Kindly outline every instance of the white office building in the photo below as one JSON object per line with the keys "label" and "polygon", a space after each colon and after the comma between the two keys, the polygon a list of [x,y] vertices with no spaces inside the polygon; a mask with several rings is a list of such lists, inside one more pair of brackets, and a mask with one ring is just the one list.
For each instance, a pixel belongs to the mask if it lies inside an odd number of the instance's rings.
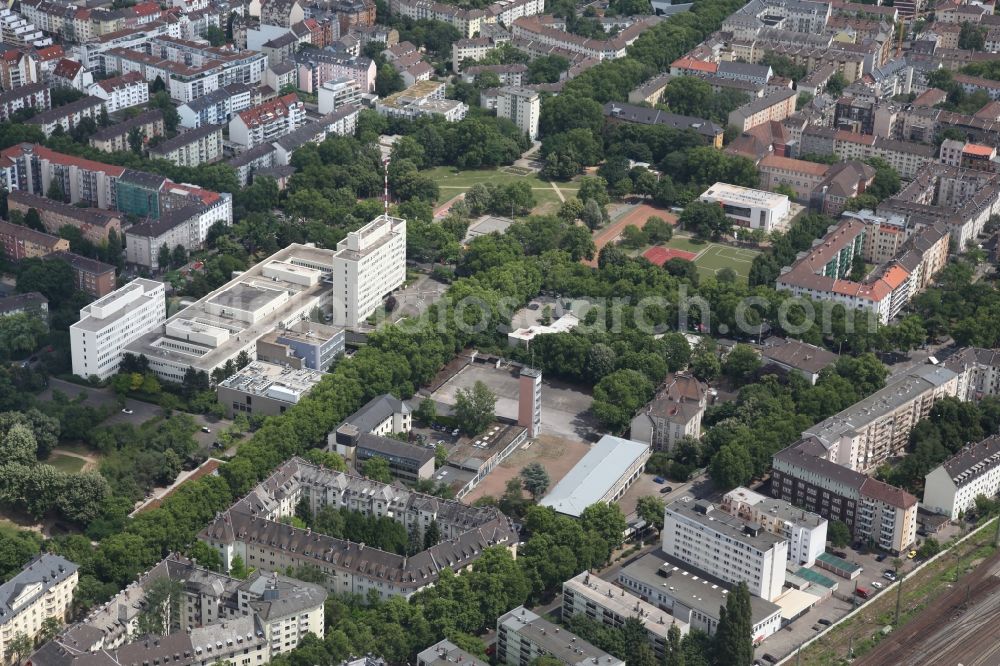
{"label": "white office building", "polygon": [[789,563],[809,567],[814,565],[817,556],[824,552],[827,535],[828,521],[818,514],[798,508],[788,502],[762,495],[743,487],[739,487],[724,495],[720,507],[729,514],[760,525],[768,532],[784,538],[788,541],[787,558]]}
{"label": "white office building", "polygon": [[70,327],[70,334],[73,374],[84,378],[95,376],[102,380],[117,373],[124,349],[128,344],[161,325],[166,320],[165,286],[162,282],[139,278],[81,309],[79,321]]}
{"label": "white office building", "polygon": [[698,198],[704,202],[715,202],[721,204],[727,217],[739,226],[752,229],[762,229],[766,232],[777,230],[784,230],[794,213],[789,198],[785,195],[717,182]]}
{"label": "white office building", "polygon": [[538,137],[538,129],[540,109],[540,97],[538,91],[517,87],[505,87],[500,89],[497,98],[497,117],[510,119],[524,133],[533,141]]}
{"label": "white office building", "polygon": [[745,581],[752,595],[771,601],[780,595],[784,586],[788,542],[783,538],[767,532],[759,525],[728,514],[703,501],[688,503],[677,501],[667,506],[662,534],[662,547],[665,554],[728,583],[734,584]]}
{"label": "white office building", "polygon": [[333,314],[337,325],[354,326],[363,321],[380,307],[385,296],[402,285],[406,276],[406,220],[382,215],[356,231],[348,233],[347,237],[338,243],[333,260],[332,283]]}
{"label": "white office building", "polygon": [[991,498],[1000,493],[1000,436],[992,436],[967,447],[934,469],[925,476],[925,486],[922,504],[927,510],[947,516],[953,520],[959,519],[959,514],[974,507],[976,497],[980,495]]}

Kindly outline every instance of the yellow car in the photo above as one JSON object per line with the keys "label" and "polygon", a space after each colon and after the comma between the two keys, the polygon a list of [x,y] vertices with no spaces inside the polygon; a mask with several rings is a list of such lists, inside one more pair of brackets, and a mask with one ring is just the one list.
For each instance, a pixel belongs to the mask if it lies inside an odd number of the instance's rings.
{"label": "yellow car", "polygon": [[909,551],[906,557],[911,560],[915,558],[917,555],[917,550],[912,550],[910,551]]}

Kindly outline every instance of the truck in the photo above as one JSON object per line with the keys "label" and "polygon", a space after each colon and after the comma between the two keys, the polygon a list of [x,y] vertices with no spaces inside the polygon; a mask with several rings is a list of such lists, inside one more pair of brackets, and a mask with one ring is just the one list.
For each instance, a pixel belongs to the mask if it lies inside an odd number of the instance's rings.
{"label": "truck", "polygon": [[858,586],[855,590],[855,594],[862,599],[866,599],[870,598],[871,594],[870,590],[864,587]]}

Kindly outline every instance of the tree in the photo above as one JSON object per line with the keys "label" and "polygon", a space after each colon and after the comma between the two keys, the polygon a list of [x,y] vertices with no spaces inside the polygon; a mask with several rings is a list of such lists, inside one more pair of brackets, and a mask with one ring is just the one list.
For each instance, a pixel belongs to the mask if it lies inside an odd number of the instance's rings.
{"label": "tree", "polygon": [[17,422],[5,433],[0,441],[0,458],[3,462],[24,465],[33,465],[37,460],[37,443],[29,426]]}
{"label": "tree", "polygon": [[628,526],[622,511],[617,503],[609,503],[599,502],[589,506],[581,513],[580,520],[581,525],[586,532],[593,532],[599,535],[609,547],[609,551],[621,546],[624,540],[624,533]]}
{"label": "tree", "polygon": [[28,354],[38,348],[39,339],[47,333],[45,323],[35,314],[24,312],[0,317],[0,359],[6,360]]}
{"label": "tree", "polygon": [[141,155],[144,139],[145,138],[141,129],[137,127],[134,127],[129,130],[127,134],[127,140],[130,150],[137,155]]}
{"label": "tree", "polygon": [[596,343],[590,347],[587,353],[584,369],[584,374],[592,383],[596,383],[615,370],[617,361],[617,354],[611,347],[603,343]]}
{"label": "tree", "polygon": [[250,572],[247,568],[242,556],[236,554],[232,560],[229,575],[234,578],[239,579],[246,579]]}
{"label": "tree", "polygon": [[227,40],[225,31],[220,27],[212,25],[207,28],[204,36],[211,44],[213,46],[217,47],[225,45]]}
{"label": "tree", "polygon": [[435,469],[439,468],[445,465],[448,455],[448,451],[442,444],[437,444],[435,447]]}
{"label": "tree", "polygon": [[181,604],[185,595],[183,582],[166,577],[162,577],[153,581],[146,593],[146,606],[137,619],[137,635],[151,634],[159,636],[165,636],[180,626],[181,616]]}
{"label": "tree", "polygon": [[495,414],[496,397],[484,382],[478,380],[471,389],[458,389],[454,411],[456,421],[460,428],[469,435],[476,435],[484,431],[489,424],[493,421]]}
{"label": "tree", "polygon": [[923,559],[928,559],[939,553],[941,549],[939,542],[933,538],[927,538],[917,550],[917,556]]}
{"label": "tree", "polygon": [[735,442],[723,445],[712,458],[709,468],[710,475],[716,487],[727,490],[740,486],[747,485],[753,477],[753,462],[749,453],[744,444]]}
{"label": "tree", "polygon": [[36,208],[29,208],[25,214],[23,220],[24,226],[37,231],[45,232],[46,229]]}
{"label": "tree", "polygon": [[667,639],[667,644],[665,648],[663,666],[685,666],[685,655],[682,646],[682,638],[680,630],[676,622],[671,622],[671,626],[668,630]]}
{"label": "tree", "polygon": [[727,594],[725,607],[720,608],[720,618],[715,637],[715,663],[731,666],[750,666],[753,662],[753,627],[750,594],[746,583],[742,581]]}
{"label": "tree", "polygon": [[436,520],[432,520],[424,532],[423,539],[423,543],[424,551],[436,545],[440,542],[441,535],[439,526]]}
{"label": "tree", "polygon": [[170,263],[174,268],[178,268],[187,263],[187,249],[182,245],[178,244],[172,250]]}
{"label": "tree", "polygon": [[620,369],[605,376],[594,386],[594,401],[592,405],[592,411],[601,423],[611,431],[623,431],[640,407],[646,404],[652,395],[654,387],[651,381],[642,373],[633,369]]}
{"label": "tree", "polygon": [[391,64],[386,62],[377,67],[376,73],[375,91],[378,96],[383,98],[403,90],[405,86],[402,76]]}
{"label": "tree", "polygon": [[651,216],[647,220],[643,229],[650,244],[656,244],[668,242],[672,238],[673,232],[673,227],[662,218],[655,216]]}
{"label": "tree", "polygon": [[731,232],[733,223],[726,215],[721,205],[714,202],[695,201],[687,205],[681,214],[679,220],[683,228],[692,232],[700,238],[716,240]]}
{"label": "tree", "polygon": [[38,640],[39,644],[43,644],[53,639],[60,631],[62,624],[59,618],[55,617],[48,617],[43,620],[41,626],[38,636]]}
{"label": "tree", "polygon": [[423,398],[414,413],[417,420],[426,425],[432,424],[437,418],[436,404],[431,398]]}
{"label": "tree", "polygon": [[703,351],[694,355],[691,364],[691,368],[694,374],[700,379],[706,381],[710,381],[717,378],[721,371],[721,363],[714,351]]}
{"label": "tree", "polygon": [[33,641],[29,635],[19,632],[7,642],[4,655],[5,659],[11,662],[16,666],[20,666],[31,652],[33,648]]}
{"label": "tree", "polygon": [[838,520],[829,521],[828,528],[828,540],[832,546],[839,548],[845,547],[850,543],[851,537],[850,530],[846,524]]}
{"label": "tree", "polygon": [[56,179],[52,179],[46,191],[46,197],[52,200],[63,202],[65,201],[65,194],[61,182]]}
{"label": "tree", "polygon": [[982,27],[964,21],[961,26],[958,43],[960,49],[974,51],[982,51],[985,47],[985,39],[986,31]]}
{"label": "tree", "polygon": [[158,251],[157,258],[157,266],[162,270],[167,270],[170,266],[171,254],[170,249],[166,243],[161,245]]}
{"label": "tree", "polygon": [[587,200],[581,213],[580,218],[589,229],[595,230],[601,226],[604,222],[604,213],[600,205],[593,199]]}
{"label": "tree", "polygon": [[388,462],[385,458],[377,457],[372,457],[364,461],[362,465],[362,474],[366,477],[375,481],[386,483],[392,482],[393,478]]}
{"label": "tree", "polygon": [[753,376],[761,366],[761,361],[756,351],[748,345],[744,344],[737,344],[726,358],[725,364],[723,369],[725,374],[733,381],[737,383],[745,382]]}
{"label": "tree", "polygon": [[648,496],[640,497],[637,503],[636,510],[639,517],[659,532],[662,527],[664,518],[665,502],[661,497],[654,496]]}
{"label": "tree", "polygon": [[521,482],[524,487],[532,496],[536,501],[545,494],[550,484],[550,478],[544,467],[539,462],[532,462],[523,468],[520,473]]}
{"label": "tree", "polygon": [[839,97],[847,85],[847,81],[840,72],[835,72],[828,80],[826,86],[826,90],[832,97]]}

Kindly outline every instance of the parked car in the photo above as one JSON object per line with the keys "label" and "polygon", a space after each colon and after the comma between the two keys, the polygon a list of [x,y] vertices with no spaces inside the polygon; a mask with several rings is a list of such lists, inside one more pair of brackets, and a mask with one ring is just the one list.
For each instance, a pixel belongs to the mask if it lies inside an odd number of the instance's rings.
{"label": "parked car", "polygon": [[828,619],[824,618],[818,619],[818,623],[824,626],[828,626],[832,625],[832,621]]}
{"label": "parked car", "polygon": [[202,426],[200,430],[204,433],[211,433],[211,429],[210,428],[206,426]]}
{"label": "parked car", "polygon": [[871,596],[871,592],[867,588],[859,586],[855,589],[855,594],[859,597],[863,599],[867,599]]}
{"label": "parked car", "polygon": [[871,586],[877,590],[879,590],[883,588],[884,587],[882,583],[878,581],[872,581]]}
{"label": "parked car", "polygon": [[762,659],[768,662],[773,664],[777,662],[777,658],[776,658],[772,655],[768,653],[765,653],[762,657]]}
{"label": "parked car", "polygon": [[917,555],[917,550],[912,550],[907,553],[906,557],[911,560],[915,558]]}
{"label": "parked car", "polygon": [[832,551],[832,554],[837,557],[842,559],[846,559],[848,554],[844,551]]}
{"label": "parked car", "polygon": [[671,492],[672,488],[668,486],[664,486],[659,492],[662,494],[665,494]]}
{"label": "parked car", "polygon": [[653,481],[658,484],[662,484],[666,482],[665,478],[664,478],[660,476],[655,476],[657,477],[654,477]]}
{"label": "parked car", "polygon": [[883,578],[891,582],[894,582],[898,579],[894,572],[888,571],[882,574]]}
{"label": "parked car", "polygon": [[128,408],[123,408],[120,412],[127,415],[131,415],[135,412],[132,409]]}
{"label": "parked car", "polygon": [[887,554],[883,553],[880,553],[880,554],[875,557],[877,558],[875,558],[877,562],[881,562],[885,560],[887,558]]}

